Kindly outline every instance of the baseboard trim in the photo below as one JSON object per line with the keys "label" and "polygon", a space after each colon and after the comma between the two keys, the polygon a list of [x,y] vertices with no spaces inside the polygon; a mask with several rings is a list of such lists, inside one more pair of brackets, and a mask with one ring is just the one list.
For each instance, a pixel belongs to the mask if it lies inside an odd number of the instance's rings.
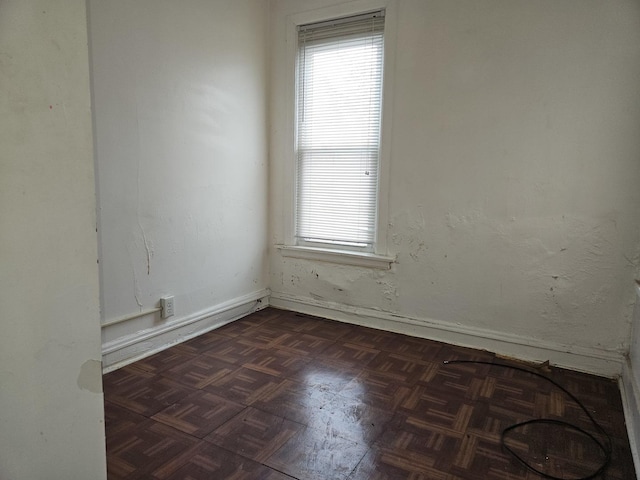
{"label": "baseboard trim", "polygon": [[210,308],[172,321],[163,325],[134,333],[102,345],[103,372],[107,373],[146,357],[172,346],[222,326],[268,306],[270,293],[268,289],[263,289],[219,304]]}
{"label": "baseboard trim", "polygon": [[414,318],[363,307],[358,307],[311,298],[291,295],[272,291],[269,304],[274,307],[323,317],[350,323],[382,329],[457,345],[481,349],[524,360],[540,362],[547,361],[556,366],[612,378],[619,376],[622,370],[623,352],[545,342],[534,338],[515,335],[425,318]]}
{"label": "baseboard trim", "polygon": [[640,480],[640,386],[637,381],[632,368],[631,363],[627,357],[623,365],[623,370],[619,382],[623,405],[628,435],[636,472],[636,477]]}

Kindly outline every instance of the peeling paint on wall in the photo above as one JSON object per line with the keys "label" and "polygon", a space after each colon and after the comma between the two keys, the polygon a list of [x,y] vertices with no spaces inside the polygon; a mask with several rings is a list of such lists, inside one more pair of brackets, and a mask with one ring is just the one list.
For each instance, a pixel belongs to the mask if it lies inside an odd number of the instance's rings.
{"label": "peeling paint on wall", "polygon": [[102,393],[102,361],[90,359],[82,364],[77,380],[78,388],[89,391],[93,393]]}
{"label": "peeling paint on wall", "polygon": [[[638,5],[620,1],[588,7],[578,0],[569,0],[570,7],[500,2],[500,16],[469,11],[456,2],[397,2],[397,35],[393,58],[393,128],[388,189],[387,253],[398,258],[389,272],[287,259],[273,253],[270,272],[274,280],[297,275],[299,283],[273,282],[274,293],[289,297],[309,297],[421,319],[430,319],[560,344],[616,350],[628,343],[634,276],[638,275],[640,239],[640,145],[636,137],[640,126],[640,103],[637,96],[637,79],[640,74],[640,13]],[[288,139],[279,129],[271,140],[271,215],[276,244],[286,242],[283,211],[287,211],[287,182],[291,175]],[[273,74],[272,125],[285,125],[290,117],[285,72],[287,46],[284,37],[274,34],[272,44]],[[278,32],[289,14],[322,6],[322,1],[277,0],[272,15],[272,32]]]}

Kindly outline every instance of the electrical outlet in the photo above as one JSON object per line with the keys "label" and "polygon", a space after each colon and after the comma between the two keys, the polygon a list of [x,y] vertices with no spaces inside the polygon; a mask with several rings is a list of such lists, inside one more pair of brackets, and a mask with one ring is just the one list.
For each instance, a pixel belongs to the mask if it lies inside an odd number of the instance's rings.
{"label": "electrical outlet", "polygon": [[174,296],[164,296],[166,297],[161,297],[160,301],[162,310],[162,318],[167,318],[175,315],[174,306]]}

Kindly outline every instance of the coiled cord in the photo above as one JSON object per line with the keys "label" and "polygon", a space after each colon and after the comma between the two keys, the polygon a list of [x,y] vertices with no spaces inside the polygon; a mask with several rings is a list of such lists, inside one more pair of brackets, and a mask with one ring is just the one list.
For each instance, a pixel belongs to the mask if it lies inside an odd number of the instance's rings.
{"label": "coiled cord", "polygon": [[[445,365],[458,364],[481,364],[519,371],[543,379],[550,383],[563,392],[577,404],[585,413],[597,431],[605,440],[602,441],[592,434],[581,428],[573,424],[560,420],[544,418],[534,419],[512,425],[504,429],[501,434],[501,446],[518,460],[523,466],[545,478],[556,480],[587,480],[592,479],[604,472],[610,463],[612,454],[611,438],[604,428],[597,422],[581,401],[577,399],[574,395],[556,381],[544,375],[521,367],[485,361],[463,360],[447,360],[443,362]],[[600,466],[592,473],[586,476],[570,478],[553,476],[536,468],[519,455],[511,448],[506,443],[506,438],[509,432],[521,427],[533,424],[545,424],[558,425],[578,432],[590,439],[597,445],[604,455],[604,459]]]}

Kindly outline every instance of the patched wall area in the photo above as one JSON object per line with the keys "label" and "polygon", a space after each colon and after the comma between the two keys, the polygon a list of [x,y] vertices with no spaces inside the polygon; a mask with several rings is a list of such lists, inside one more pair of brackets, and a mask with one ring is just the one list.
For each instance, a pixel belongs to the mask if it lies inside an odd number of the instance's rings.
{"label": "patched wall area", "polygon": [[0,478],[13,480],[58,479],[106,479],[104,416],[100,359],[100,325],[95,190],[86,8],[84,0],[71,0],[62,2],[9,0],[0,2],[0,159],[0,301],[2,307],[0,345]]}

